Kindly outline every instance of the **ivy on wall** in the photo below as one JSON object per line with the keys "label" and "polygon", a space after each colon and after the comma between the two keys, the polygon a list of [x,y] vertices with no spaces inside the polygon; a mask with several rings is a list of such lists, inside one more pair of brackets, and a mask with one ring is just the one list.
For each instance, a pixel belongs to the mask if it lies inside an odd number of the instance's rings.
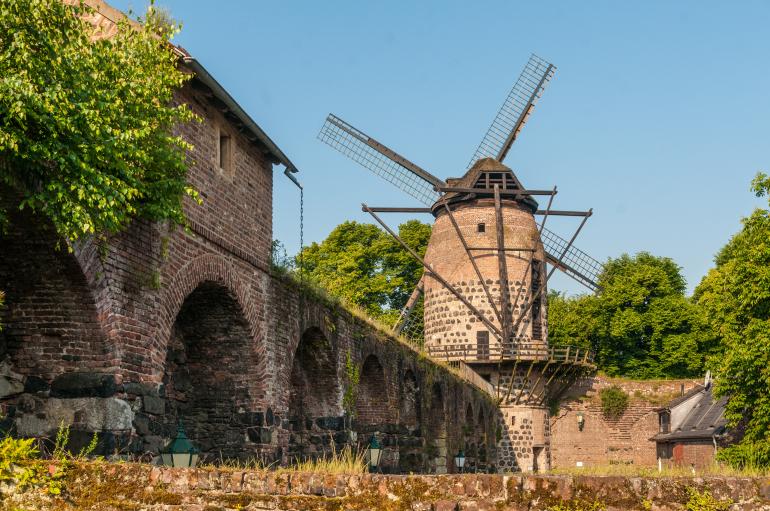
{"label": "ivy on wall", "polygon": [[600,390],[600,396],[602,411],[605,418],[612,420],[616,420],[620,418],[627,409],[629,400],[629,395],[620,387],[616,385]]}

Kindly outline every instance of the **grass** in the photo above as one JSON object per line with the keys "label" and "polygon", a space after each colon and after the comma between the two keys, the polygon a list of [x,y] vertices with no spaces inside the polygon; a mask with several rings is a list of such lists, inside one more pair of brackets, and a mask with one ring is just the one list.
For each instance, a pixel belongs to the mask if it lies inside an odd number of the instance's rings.
{"label": "grass", "polygon": [[770,477],[770,470],[764,469],[736,469],[726,465],[714,464],[706,468],[693,470],[688,467],[665,467],[660,471],[655,467],[643,467],[632,465],[604,465],[581,467],[553,469],[547,473],[553,475],[617,476],[634,477],[693,477],[693,475],[700,477]]}
{"label": "grass", "polygon": [[368,468],[365,458],[365,453],[354,449],[349,445],[345,445],[339,452],[332,441],[330,453],[316,459],[298,460],[286,467],[281,467],[273,463],[267,464],[262,460],[254,458],[244,460],[228,459],[216,464],[210,463],[201,464],[197,467],[206,470],[231,471],[256,471],[282,473],[297,473],[295,472],[322,474],[362,474],[367,472]]}
{"label": "grass", "polygon": [[283,470],[310,473],[337,474],[361,474],[366,473],[368,469],[364,452],[353,450],[350,445],[345,445],[341,451],[337,452],[333,443],[331,455],[316,459],[304,461],[299,461],[288,468]]}

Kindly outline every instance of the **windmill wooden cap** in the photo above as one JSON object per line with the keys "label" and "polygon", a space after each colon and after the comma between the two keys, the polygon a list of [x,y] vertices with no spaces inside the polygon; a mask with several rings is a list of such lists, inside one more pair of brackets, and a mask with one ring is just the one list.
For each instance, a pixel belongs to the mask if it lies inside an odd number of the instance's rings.
{"label": "windmill wooden cap", "polygon": [[[446,182],[449,187],[462,188],[479,188],[479,192],[471,194],[451,192],[446,194],[433,206],[434,215],[437,211],[436,206],[441,206],[446,202],[454,203],[492,197],[491,190],[497,183],[501,190],[524,190],[523,186],[511,169],[494,158],[488,157],[479,159],[461,178],[447,178]],[[514,200],[534,212],[538,209],[538,203],[530,196],[520,196]]]}

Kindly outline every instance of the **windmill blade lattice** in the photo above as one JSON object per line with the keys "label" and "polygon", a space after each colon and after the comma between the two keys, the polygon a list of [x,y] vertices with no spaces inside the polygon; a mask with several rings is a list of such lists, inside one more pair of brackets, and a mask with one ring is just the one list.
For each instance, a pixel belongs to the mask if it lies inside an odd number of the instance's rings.
{"label": "windmill blade lattice", "polygon": [[603,267],[601,263],[573,245],[570,245],[568,241],[546,228],[542,228],[541,238],[550,263],[568,275],[593,291],[598,289],[598,279]]}
{"label": "windmill blade lattice", "polygon": [[400,334],[411,342],[411,343],[419,348],[423,348],[424,342],[424,297],[420,296],[416,305],[406,316],[401,319],[402,322],[399,326]]}
{"label": "windmill blade lattice", "polygon": [[477,161],[482,158],[489,157],[502,161],[526,122],[535,104],[542,94],[546,85],[553,76],[556,68],[551,64],[537,56],[532,54],[524,69],[504,102],[497,115],[477,149],[468,165],[468,169]]}
{"label": "windmill blade lattice", "polygon": [[330,114],[327,118],[319,133],[318,138],[322,141],[415,198],[424,204],[430,206],[439,199],[440,193],[434,190],[434,185],[445,186],[444,182],[378,142],[334,115]]}

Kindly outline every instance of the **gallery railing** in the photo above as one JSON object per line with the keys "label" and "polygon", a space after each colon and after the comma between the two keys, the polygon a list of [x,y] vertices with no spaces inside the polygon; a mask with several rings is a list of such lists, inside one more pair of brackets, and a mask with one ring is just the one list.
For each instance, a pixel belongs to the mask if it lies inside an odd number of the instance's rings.
{"label": "gallery railing", "polygon": [[548,347],[541,343],[516,343],[504,346],[497,345],[487,346],[470,344],[435,346],[436,345],[425,346],[425,350],[433,359],[443,360],[447,362],[461,360],[467,362],[490,362],[523,360],[536,361],[569,363],[593,365],[594,361],[594,354],[591,350],[570,346],[560,346]]}

